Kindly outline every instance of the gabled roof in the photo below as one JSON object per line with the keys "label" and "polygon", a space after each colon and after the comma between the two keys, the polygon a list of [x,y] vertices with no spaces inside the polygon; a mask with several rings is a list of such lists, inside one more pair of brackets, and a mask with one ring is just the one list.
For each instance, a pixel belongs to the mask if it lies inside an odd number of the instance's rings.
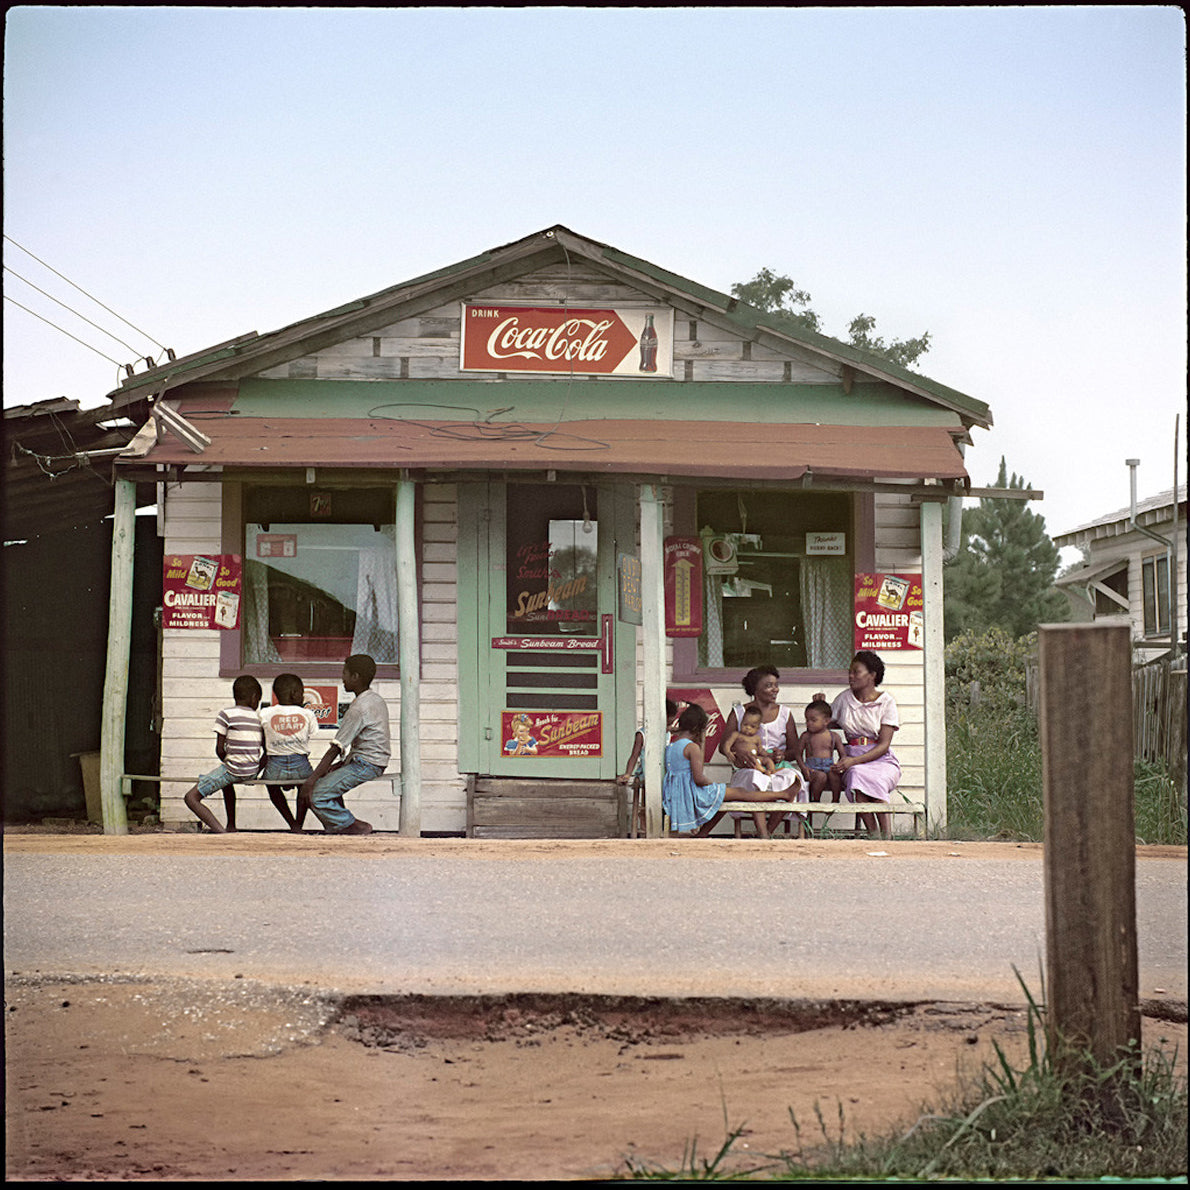
{"label": "gabled roof", "polygon": [[[1130,507],[1125,507],[1063,533],[1054,535],[1052,539],[1057,546],[1078,545],[1078,539],[1117,535],[1127,532],[1132,513]],[[1136,516],[1139,523],[1147,525],[1170,519],[1174,501],[1174,491],[1170,488],[1154,496],[1137,501]],[[1177,499],[1179,504],[1185,504],[1187,497],[1187,485],[1178,484]]]}
{"label": "gabled roof", "polygon": [[718,322],[737,327],[742,336],[778,349],[801,348],[957,413],[965,426],[991,426],[991,414],[988,405],[881,357],[803,328],[792,327],[744,303],[558,225],[261,336],[254,331],[127,378],[108,398],[118,407],[196,381],[230,381],[257,374],[325,347],[366,333],[538,268],[577,257],[595,265],[695,318],[713,316]]}

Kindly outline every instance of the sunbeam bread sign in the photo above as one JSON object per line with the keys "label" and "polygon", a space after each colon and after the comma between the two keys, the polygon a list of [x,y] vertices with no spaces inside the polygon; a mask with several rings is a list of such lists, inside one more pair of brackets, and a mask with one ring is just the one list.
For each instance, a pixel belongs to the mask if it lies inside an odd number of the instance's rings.
{"label": "sunbeam bread sign", "polygon": [[642,377],[667,377],[672,374],[673,312],[669,307],[576,308],[571,306],[535,307],[462,303],[461,366],[463,371],[612,375]]}

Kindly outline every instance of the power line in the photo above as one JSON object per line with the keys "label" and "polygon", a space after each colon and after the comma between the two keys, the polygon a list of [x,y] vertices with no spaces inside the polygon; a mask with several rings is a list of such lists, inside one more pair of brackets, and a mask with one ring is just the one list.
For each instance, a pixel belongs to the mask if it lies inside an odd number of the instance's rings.
{"label": "power line", "polygon": [[107,331],[101,326],[39,287],[20,274],[16,273],[10,266],[4,265],[3,268],[17,278],[41,294],[101,332],[127,348],[137,356],[141,354],[139,350],[113,334]]}
{"label": "power line", "polygon": [[24,247],[6,234],[2,237],[28,255],[83,294],[89,299],[142,335],[164,351],[164,346],[149,334],[125,319],[89,293]]}
{"label": "power line", "polygon": [[5,293],[4,299],[49,325],[85,347],[120,367],[120,361],[116,360],[71,334],[44,317],[13,299]]}

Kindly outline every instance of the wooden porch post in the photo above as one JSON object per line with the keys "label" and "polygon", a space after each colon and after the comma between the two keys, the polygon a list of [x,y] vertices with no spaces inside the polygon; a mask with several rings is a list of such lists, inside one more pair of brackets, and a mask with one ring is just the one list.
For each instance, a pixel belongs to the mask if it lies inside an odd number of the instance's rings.
{"label": "wooden porch post", "polygon": [[943,558],[942,503],[934,501],[923,501],[920,506],[920,526],[923,564],[924,636],[925,795],[927,833],[945,833],[947,822],[947,787],[943,597]]}
{"label": "wooden porch post", "polygon": [[116,479],[114,485],[114,506],[110,574],[109,621],[105,679],[101,716],[100,773],[101,811],[105,835],[124,835],[128,833],[126,810],[121,788],[121,778],[124,768],[125,724],[131,645],[132,599],[134,561],[136,493],[134,481]]}
{"label": "wooden porch post", "polygon": [[664,769],[664,747],[666,727],[664,706],[666,697],[663,520],[664,507],[658,489],[653,485],[642,485],[640,496],[643,663],[643,710],[646,838],[656,838],[662,835],[663,819],[661,794]]}
{"label": "wooden porch post", "polygon": [[398,652],[401,696],[400,715],[400,756],[401,796],[399,810],[399,832],[402,837],[421,837],[420,700],[420,629],[417,593],[417,566],[414,516],[416,484],[403,477],[397,484],[395,530],[398,619]]}

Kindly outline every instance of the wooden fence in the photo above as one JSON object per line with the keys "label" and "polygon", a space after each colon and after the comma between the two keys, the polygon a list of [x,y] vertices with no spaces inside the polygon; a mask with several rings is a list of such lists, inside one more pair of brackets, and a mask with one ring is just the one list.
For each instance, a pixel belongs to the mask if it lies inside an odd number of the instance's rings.
{"label": "wooden fence", "polygon": [[1160,660],[1133,667],[1132,680],[1135,754],[1138,759],[1165,763],[1181,789],[1185,787],[1187,756],[1187,669],[1174,670],[1169,660]]}
{"label": "wooden fence", "polygon": [[[1187,769],[1187,670],[1173,668],[1168,658],[1133,666],[1132,677],[1134,755],[1137,760],[1165,763],[1179,788],[1185,789]],[[1026,695],[1029,708],[1036,710],[1038,706],[1038,668],[1035,657],[1026,666]]]}

